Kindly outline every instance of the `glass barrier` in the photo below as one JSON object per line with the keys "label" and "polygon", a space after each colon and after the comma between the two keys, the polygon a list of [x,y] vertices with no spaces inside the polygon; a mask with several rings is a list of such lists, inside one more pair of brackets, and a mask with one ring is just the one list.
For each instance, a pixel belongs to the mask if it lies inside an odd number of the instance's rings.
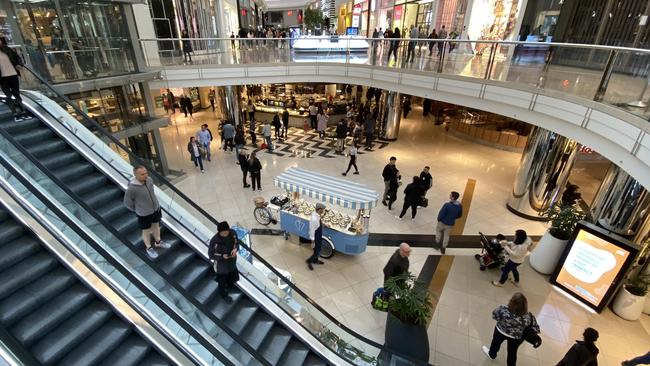
{"label": "glass barrier", "polygon": [[[125,239],[108,229],[106,224],[102,222],[85,207],[80,204],[78,199],[62,189],[60,184],[40,166],[33,157],[26,155],[4,131],[0,131],[0,156],[14,164],[24,176],[34,181],[34,189],[49,196],[50,202],[58,202],[69,217],[75,218],[79,224],[84,226],[97,243],[104,251],[128,270],[137,280],[153,291],[158,298],[209,341],[216,349],[220,347],[220,351],[208,350],[202,347],[193,339],[192,344],[198,345],[201,359],[211,365],[221,365],[220,361],[216,358],[216,354],[230,355],[246,364],[258,364],[247,350],[243,347],[225,331],[195,303],[179,288],[170,285],[170,281],[162,271],[156,270],[143,259],[145,255],[131,248],[125,243]],[[137,287],[114,269],[104,268],[110,263],[87,242],[79,242],[79,248],[95,266],[104,269],[106,274],[113,278],[127,291]],[[135,298],[144,306],[153,305],[152,300],[141,294]],[[155,316],[161,319],[170,318],[161,309],[156,308]],[[182,328],[172,329],[172,333],[182,337],[184,331]],[[22,196],[34,196],[26,188]],[[68,229],[63,234],[79,237]],[[190,342],[186,335],[184,341]]]}
{"label": "glass barrier", "polygon": [[[252,261],[238,261],[239,269],[243,276],[259,289],[327,347],[341,357],[355,364],[370,365],[379,363],[378,356],[385,362],[398,361],[405,365],[422,365],[426,363],[409,359],[398,355],[379,344],[360,335],[340,323],[297,287],[283,274],[267,262],[250,247],[246,246]],[[94,154],[93,161],[106,163],[104,168],[112,170],[109,176],[124,187],[133,176],[131,163],[148,165],[94,121],[84,118],[85,127],[65,112],[65,108],[74,108],[77,114],[84,116],[84,113],[53,89],[39,77],[34,77],[35,87],[44,93],[27,93],[31,98],[39,103],[59,126],[70,132],[70,142],[80,145],[85,150]],[[184,230],[184,239],[207,259],[207,245],[217,230],[218,221],[180,191],[171,183],[148,166],[149,173],[157,188],[156,193],[166,218],[175,222]],[[266,47],[263,43],[252,43],[241,47]],[[45,96],[54,95],[61,107]],[[112,143],[117,151],[108,146],[106,142]],[[270,281],[269,275],[273,276],[277,281]]]}
{"label": "glass barrier", "polygon": [[[648,91],[650,50],[615,47],[556,43],[495,41],[485,40],[378,39],[340,36],[315,36],[296,39],[263,38],[259,39],[141,39],[140,43],[148,67],[165,69],[180,66],[215,64],[226,65],[292,63],[336,63],[369,65],[475,78],[511,83],[518,85],[562,92],[574,96],[606,103],[646,119],[650,116],[647,106],[650,95]],[[182,41],[187,41],[199,46],[189,53],[182,52]],[[163,48],[161,44],[174,45]]]}

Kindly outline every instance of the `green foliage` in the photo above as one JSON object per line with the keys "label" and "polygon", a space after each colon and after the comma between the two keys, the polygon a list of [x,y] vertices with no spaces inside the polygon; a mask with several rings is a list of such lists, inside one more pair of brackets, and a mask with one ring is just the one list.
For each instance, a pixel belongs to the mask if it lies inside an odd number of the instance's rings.
{"label": "green foliage", "polygon": [[581,210],[575,205],[562,205],[557,203],[548,208],[544,216],[551,221],[551,227],[549,230],[552,235],[558,239],[564,240],[568,240],[573,232],[578,222],[584,219],[589,219],[589,214]]}
{"label": "green foliage", "polygon": [[645,296],[648,292],[650,285],[650,275],[645,275],[640,273],[628,278],[628,279],[625,285],[625,289],[632,294],[636,296]]}
{"label": "green foliage", "polygon": [[391,293],[388,309],[393,315],[405,323],[415,325],[426,325],[432,313],[433,307],[431,301],[431,296],[425,286],[421,283],[417,282],[415,276],[408,272],[401,275],[392,277],[387,280],[384,285],[385,289]]}
{"label": "green foliage", "polygon": [[303,22],[305,30],[310,29],[313,31],[317,28],[324,28],[325,24],[325,20],[321,11],[317,9],[311,9],[307,8],[304,12],[303,18]]}

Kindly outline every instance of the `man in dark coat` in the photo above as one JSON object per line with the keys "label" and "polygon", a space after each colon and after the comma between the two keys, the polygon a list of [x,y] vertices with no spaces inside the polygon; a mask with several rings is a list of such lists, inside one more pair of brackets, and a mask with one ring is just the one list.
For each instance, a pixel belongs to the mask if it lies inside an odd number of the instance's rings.
{"label": "man in dark coat", "polygon": [[385,184],[385,189],[382,198],[382,204],[387,206],[386,197],[389,189],[389,185],[392,178],[397,178],[398,180],[400,176],[399,171],[396,167],[395,162],[396,164],[396,157],[392,156],[389,160],[389,162],[384,168],[382,172],[382,176]]}
{"label": "man in dark coat", "polygon": [[238,238],[236,233],[231,229],[226,221],[223,221],[218,224],[217,229],[218,233],[210,240],[208,257],[214,261],[214,269],[216,273],[216,280],[218,283],[218,291],[220,296],[227,302],[233,301],[228,295],[228,288],[233,286],[239,279],[239,275],[236,263],[238,247]]}
{"label": "man in dark coat", "polygon": [[598,366],[597,359],[599,351],[595,344],[599,336],[598,331],[592,328],[586,328],[583,333],[583,341],[577,341],[566,354],[562,360],[556,366]]}
{"label": "man in dark coat", "polygon": [[389,278],[400,275],[407,272],[409,268],[409,257],[411,250],[410,246],[407,243],[403,242],[391,257],[386,265],[383,270],[384,276],[384,282],[386,282]]}

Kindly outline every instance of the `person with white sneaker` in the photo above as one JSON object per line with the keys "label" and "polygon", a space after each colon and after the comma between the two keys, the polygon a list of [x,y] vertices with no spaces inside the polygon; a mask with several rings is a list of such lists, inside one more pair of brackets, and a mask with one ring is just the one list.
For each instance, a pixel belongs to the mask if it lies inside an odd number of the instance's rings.
{"label": "person with white sneaker", "polygon": [[[157,258],[158,254],[155,248],[170,248],[170,245],[161,240],[159,223],[162,215],[160,205],[155,195],[153,180],[148,177],[147,169],[143,166],[137,166],[133,169],[134,179],[129,182],[123,201],[127,209],[136,213],[139,225],[142,230],[143,241],[145,246],[147,255],[153,259]],[[152,235],[155,241],[152,247],[151,239]]]}
{"label": "person with white sneaker", "polygon": [[515,293],[509,301],[508,305],[501,305],[492,311],[492,318],[497,321],[494,329],[493,336],[490,347],[482,346],[482,350],[488,358],[495,360],[502,343],[507,341],[507,366],[516,366],[517,362],[517,352],[519,347],[524,341],[524,330],[530,326],[533,331],[539,335],[540,329],[534,316],[528,310],[527,298],[521,293]]}
{"label": "person with white sneaker", "polygon": [[529,255],[532,248],[532,241],[524,230],[518,229],[515,233],[515,237],[514,242],[503,240],[499,241],[503,249],[509,254],[509,259],[502,269],[501,275],[499,281],[491,281],[492,285],[499,287],[503,286],[508,278],[510,272],[512,272],[514,279],[510,281],[517,287],[519,286],[519,273],[517,269],[518,266],[525,261],[525,258]]}

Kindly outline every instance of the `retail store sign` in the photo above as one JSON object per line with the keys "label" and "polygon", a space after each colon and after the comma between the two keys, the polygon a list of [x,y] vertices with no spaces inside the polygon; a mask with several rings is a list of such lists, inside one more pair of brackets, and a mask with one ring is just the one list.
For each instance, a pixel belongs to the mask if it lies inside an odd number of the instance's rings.
{"label": "retail store sign", "polygon": [[599,312],[605,307],[615,292],[633,260],[638,252],[638,248],[630,242],[610,232],[595,225],[583,221],[578,224],[549,282],[560,288],[579,301]]}
{"label": "retail store sign", "polygon": [[360,20],[360,16],[362,12],[362,3],[357,3],[353,5],[352,14],[352,27],[354,28],[358,28],[359,26]]}
{"label": "retail store sign", "polygon": [[401,5],[396,7],[395,6],[394,15],[394,21],[401,20],[402,17],[403,5]]}

